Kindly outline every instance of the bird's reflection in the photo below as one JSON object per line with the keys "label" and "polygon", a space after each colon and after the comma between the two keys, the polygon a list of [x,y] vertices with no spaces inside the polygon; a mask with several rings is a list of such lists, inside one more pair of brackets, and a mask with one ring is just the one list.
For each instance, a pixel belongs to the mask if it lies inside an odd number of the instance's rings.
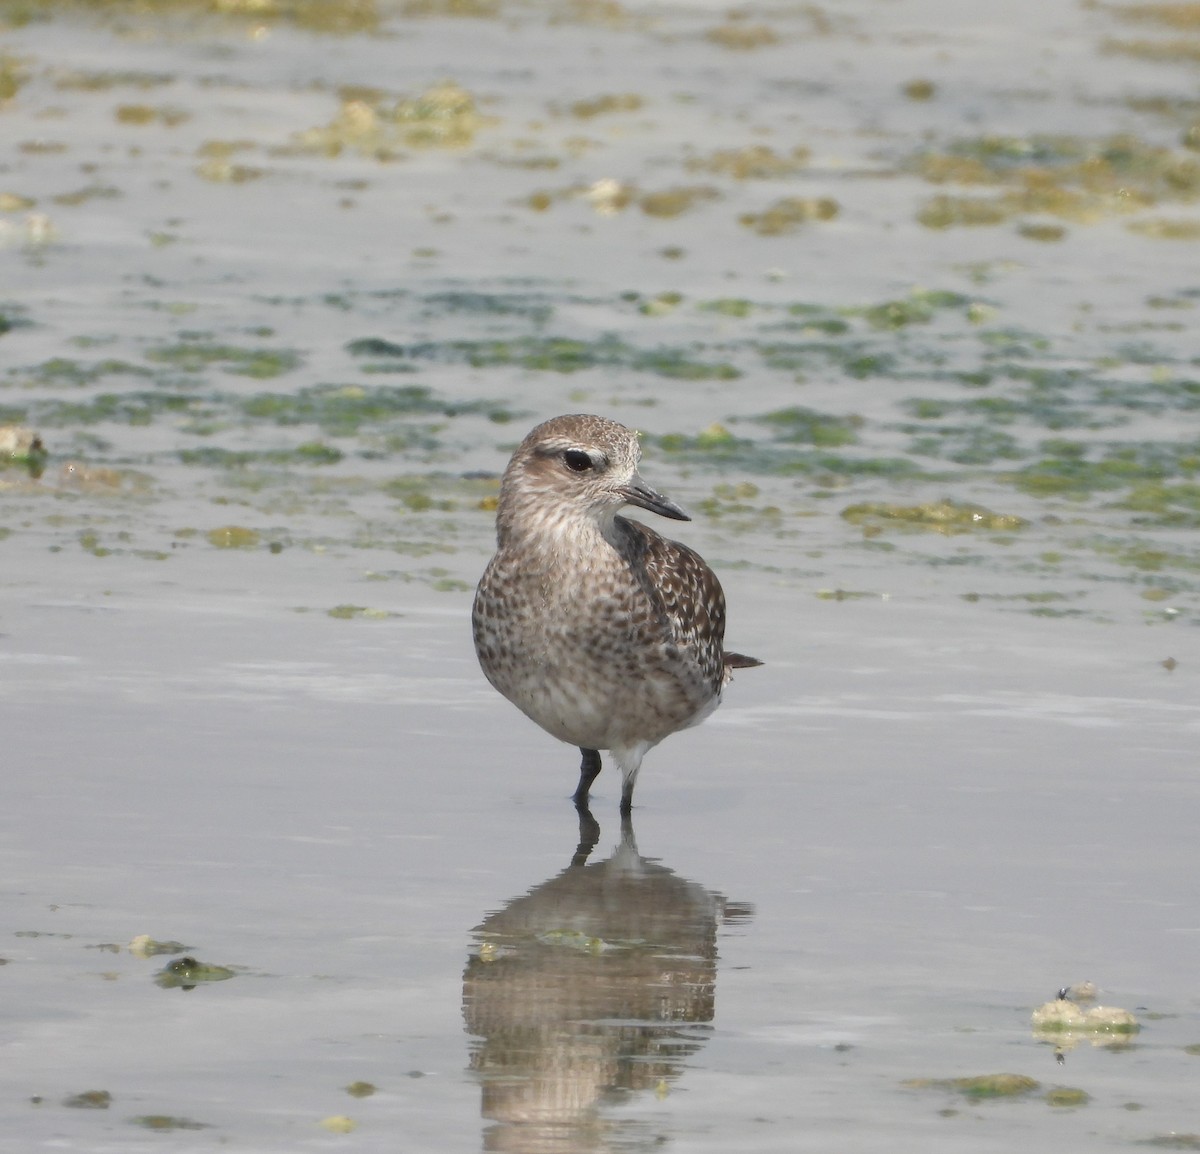
{"label": "bird's reflection", "polygon": [[485,1131],[484,1150],[554,1152],[614,1149],[655,1143],[655,1135],[606,1122],[599,1108],[637,1091],[665,1093],[688,1057],[703,1045],[714,1010],[717,924],[749,918],[753,908],[730,902],[638,853],[630,820],[623,820],[621,842],[607,861],[586,864],[601,832],[589,811],[580,809],[579,845],[567,869],[489,916],[473,932],[476,942],[464,975],[464,1014],[468,1031],[475,1036],[470,1063],[482,1084],[482,1115],[492,1123]]}

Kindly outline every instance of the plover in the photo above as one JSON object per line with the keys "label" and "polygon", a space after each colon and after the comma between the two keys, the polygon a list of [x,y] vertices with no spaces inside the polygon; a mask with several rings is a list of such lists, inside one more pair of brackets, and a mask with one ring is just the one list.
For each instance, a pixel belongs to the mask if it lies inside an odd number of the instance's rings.
{"label": "plover", "polygon": [[555,417],[532,430],[516,450],[503,476],[497,516],[498,547],[479,584],[473,607],[474,644],[484,673],[495,688],[552,736],[580,748],[582,759],[575,804],[586,809],[590,786],[601,770],[600,750],[610,750],[623,775],[621,812],[627,815],[644,753],[672,733],[700,722],[716,708],[732,670],[762,664],[758,660],[724,650],[725,603],[720,581],[696,552],[618,514],[627,503],[681,522],[690,518],[677,504],[646,486],[637,471],[640,454],[636,433],[617,423],[591,414]]}

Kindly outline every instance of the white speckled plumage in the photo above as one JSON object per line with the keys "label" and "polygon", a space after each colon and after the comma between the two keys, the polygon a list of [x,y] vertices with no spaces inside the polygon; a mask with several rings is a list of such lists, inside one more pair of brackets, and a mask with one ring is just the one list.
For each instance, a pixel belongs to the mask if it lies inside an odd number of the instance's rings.
{"label": "white speckled plumage", "polygon": [[497,520],[498,547],[480,582],[472,611],[475,645],[482,669],[494,687],[549,733],[583,750],[583,763],[575,802],[585,806],[591,782],[600,770],[599,750],[610,750],[623,774],[622,811],[628,812],[643,754],[669,734],[702,721],[717,706],[730,669],[760,663],[724,650],[725,602],[719,581],[698,554],[617,513],[629,503],[680,521],[688,519],[682,509],[647,487],[636,472],[640,455],[636,433],[597,415],[557,417],[535,428],[515,451],[502,481]]}

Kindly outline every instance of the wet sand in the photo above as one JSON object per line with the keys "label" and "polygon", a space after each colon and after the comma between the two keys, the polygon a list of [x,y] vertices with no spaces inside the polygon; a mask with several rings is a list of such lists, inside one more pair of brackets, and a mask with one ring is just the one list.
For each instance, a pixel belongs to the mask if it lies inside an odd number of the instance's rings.
{"label": "wet sand", "polygon": [[[0,113],[12,152],[0,188],[33,203],[4,208],[0,423],[38,429],[50,454],[41,467],[0,470],[0,693],[7,802],[0,817],[6,1005],[0,1150],[612,1150],[979,1149],[1189,1148],[1196,1117],[1196,781],[1195,262],[1187,130],[1194,68],[1133,45],[1183,36],[1095,10],[1031,4],[984,21],[948,4],[727,14],[715,8],[576,8],[565,22],[523,6],[480,20],[386,14],[377,30],[340,36],[275,20],[53,16],[6,32],[25,79]],[[593,787],[592,827],[570,805],[578,760],[493,694],[477,669],[468,632],[471,590],[490,553],[495,476],[523,432],[543,416],[597,410],[645,431],[645,475],[696,515],[667,530],[705,554],[726,584],[732,645],[767,662],[737,675],[718,714],[647,755],[631,827],[622,831],[611,768]],[[1055,1039],[1031,1033],[1032,1009],[1085,978],[1142,1023],[1136,1036]],[[415,141],[398,105],[450,76],[474,99],[448,146]],[[796,167],[750,178],[688,163],[761,143]],[[1011,1101],[975,1098],[933,1081],[1005,1072],[1040,1083]],[[986,199],[1004,217],[973,227],[929,224],[933,197]],[[323,135],[355,100],[376,111],[375,152]],[[163,989],[154,977],[183,955],[235,971],[231,979]],[[816,215],[766,236],[751,218],[790,196]],[[1109,191],[1098,175],[1122,132],[1136,159]],[[939,184],[927,152],[984,166]],[[180,948],[147,957],[128,947],[139,934]],[[623,93],[641,101],[572,111],[573,104]],[[1065,1086],[1089,1097],[1058,1107],[1046,1095]],[[1026,165],[1019,209],[1006,170]]]}

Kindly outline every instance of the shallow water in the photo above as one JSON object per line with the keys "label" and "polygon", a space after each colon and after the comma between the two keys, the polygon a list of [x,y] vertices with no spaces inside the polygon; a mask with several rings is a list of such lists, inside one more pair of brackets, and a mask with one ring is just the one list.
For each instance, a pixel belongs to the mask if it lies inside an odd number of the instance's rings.
{"label": "shallow water", "polygon": [[[0,1150],[129,1149],[714,1150],[1195,1147],[1197,1003],[1198,488],[1195,209],[1200,183],[1188,31],[1103,8],[1021,4],[986,18],[959,4],[910,2],[817,9],[483,5],[468,19],[435,5],[381,13],[372,29],[333,34],[310,5],[287,15],[51,10],[29,22],[8,8],[1,63],[0,420],[39,431],[49,458],[0,470],[0,694],[7,800],[0,817],[0,981],[7,987]],[[767,663],[739,674],[717,715],[648,755],[631,828],[621,830],[611,770],[593,789],[594,830],[569,805],[577,761],[493,694],[476,668],[467,626],[471,589],[490,552],[495,475],[528,426],[567,410],[597,410],[645,430],[645,475],[696,515],[671,531],[710,558],[727,586],[731,644]],[[1063,1046],[1030,1032],[1032,1009],[1085,978],[1142,1022],[1134,1038]],[[1036,1078],[1038,1090],[999,1102],[915,1082],[1004,1072]],[[235,970],[233,979],[162,989],[154,977],[183,954]],[[143,933],[180,951],[141,957],[128,943]],[[1086,1091],[1084,1105],[1050,1105],[1055,1086]],[[991,223],[961,226],[964,197]]]}

